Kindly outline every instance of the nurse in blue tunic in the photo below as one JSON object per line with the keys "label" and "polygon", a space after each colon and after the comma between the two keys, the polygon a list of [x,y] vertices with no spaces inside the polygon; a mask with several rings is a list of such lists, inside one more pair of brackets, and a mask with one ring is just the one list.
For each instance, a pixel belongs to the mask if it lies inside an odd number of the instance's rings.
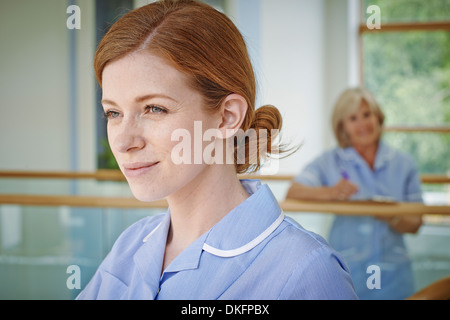
{"label": "nurse in blue tunic", "polygon": [[[293,181],[286,198],[322,200],[357,200],[388,199],[401,202],[422,202],[420,178],[413,159],[408,155],[392,148],[381,140],[384,118],[384,114],[371,93],[363,88],[353,88],[345,91],[337,101],[332,118],[333,128],[339,147],[325,152],[304,168]],[[342,253],[349,266],[357,294],[362,299],[403,299],[414,293],[414,282],[411,265],[403,237],[403,233],[416,233],[421,226],[422,218],[418,216],[362,217],[336,216],[330,232],[329,239],[330,245]],[[378,288],[369,278],[374,272],[371,266],[380,267],[380,281]]]}
{"label": "nurse in blue tunic", "polygon": [[238,30],[225,15],[202,3],[188,0],[176,1],[165,0],[152,3],[129,13],[113,25],[99,45],[94,62],[97,78],[103,89],[102,105],[107,119],[108,138],[112,151],[136,198],[144,202],[165,198],[170,206],[167,212],[140,220],[123,232],[90,281],[77,298],[82,299],[357,299],[345,261],[321,237],[306,230],[285,216],[269,188],[258,181],[239,180],[237,174],[258,170],[262,156],[275,151],[283,153],[282,147],[272,146],[272,137],[281,127],[281,115],[274,106],[264,106],[255,110],[255,79],[244,41]]}

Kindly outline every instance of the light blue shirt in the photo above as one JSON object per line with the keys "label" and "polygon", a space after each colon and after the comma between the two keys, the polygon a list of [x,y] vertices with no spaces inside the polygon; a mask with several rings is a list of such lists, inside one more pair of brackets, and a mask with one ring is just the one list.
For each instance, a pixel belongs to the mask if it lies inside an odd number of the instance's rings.
{"label": "light blue shirt", "polygon": [[319,236],[304,229],[291,219],[285,216],[269,188],[256,180],[242,180],[241,183],[251,196],[230,212],[212,228],[195,241],[174,259],[170,265],[161,273],[166,241],[170,224],[170,209],[167,213],[142,219],[123,232],[89,283],[76,299],[195,299],[210,300],[219,299],[232,300],[243,299],[247,300],[304,299],[357,299],[347,267],[339,255]]}
{"label": "light blue shirt", "polygon": [[[384,222],[372,217],[348,216],[336,216],[330,232],[329,241],[330,245],[342,254],[350,269],[357,294],[362,299],[403,299],[415,292],[411,265],[402,234],[397,233]],[[358,186],[358,192],[352,196],[351,200],[363,200],[380,198],[387,198],[399,202],[422,202],[422,195],[420,177],[414,161],[410,156],[392,148],[383,142],[379,144],[373,171],[354,148],[337,148],[327,151],[305,167],[303,171],[296,177],[295,181],[308,186],[335,186],[343,177],[343,171],[347,174],[349,181]],[[371,273],[367,273],[367,268],[372,265],[380,266],[381,284],[381,289],[370,289],[366,283]]]}

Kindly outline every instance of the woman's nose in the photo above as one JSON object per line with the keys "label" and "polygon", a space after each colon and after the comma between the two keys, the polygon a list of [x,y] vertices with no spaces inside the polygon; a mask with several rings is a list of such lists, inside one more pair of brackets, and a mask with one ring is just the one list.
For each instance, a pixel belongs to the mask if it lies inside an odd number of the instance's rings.
{"label": "woman's nose", "polygon": [[[145,145],[145,140],[143,136],[142,131],[137,123],[133,123],[123,122],[120,126],[120,128],[115,128],[108,131],[108,135],[114,135],[111,143],[112,148],[121,153],[125,153],[142,149]],[[113,132],[110,131],[115,131],[115,135]]]}
{"label": "woman's nose", "polygon": [[355,122],[357,126],[363,126],[367,123],[367,119],[366,119],[363,117],[358,117]]}

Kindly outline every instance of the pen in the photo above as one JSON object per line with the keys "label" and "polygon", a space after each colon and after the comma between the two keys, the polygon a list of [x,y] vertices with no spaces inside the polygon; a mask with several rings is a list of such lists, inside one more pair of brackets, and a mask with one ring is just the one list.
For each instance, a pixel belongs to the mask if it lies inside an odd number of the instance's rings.
{"label": "pen", "polygon": [[345,180],[349,180],[349,176],[347,172],[343,169],[341,171],[341,175]]}

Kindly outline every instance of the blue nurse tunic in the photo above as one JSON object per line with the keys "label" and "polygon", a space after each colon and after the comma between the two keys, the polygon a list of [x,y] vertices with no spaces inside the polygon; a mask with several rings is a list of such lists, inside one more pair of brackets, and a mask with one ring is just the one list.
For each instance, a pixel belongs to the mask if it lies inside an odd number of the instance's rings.
{"label": "blue nurse tunic", "polygon": [[357,299],[347,267],[341,257],[320,236],[306,230],[291,219],[285,216],[269,188],[256,180],[242,180],[241,183],[251,196],[230,212],[212,228],[195,241],[174,259],[170,265],[162,272],[162,267],[166,241],[170,224],[170,208],[167,213],[142,219],[123,232],[89,283],[76,299],[201,299],[205,300],[220,299],[270,300],[275,299]]}
{"label": "blue nurse tunic", "polygon": [[[373,217],[351,216],[336,216],[329,235],[329,244],[342,254],[349,267],[357,294],[360,299],[403,299],[415,292],[412,267],[403,236],[390,228],[388,224]],[[299,183],[310,186],[332,186],[338,183],[344,176],[358,187],[358,192],[352,196],[350,200],[364,200],[382,198],[387,198],[399,202],[422,202],[422,196],[420,176],[412,157],[389,146],[385,142],[380,142],[373,171],[354,148],[335,148],[324,153],[304,168],[294,180]],[[375,275],[370,266],[379,267],[380,289],[368,284],[367,281],[371,275]]]}

